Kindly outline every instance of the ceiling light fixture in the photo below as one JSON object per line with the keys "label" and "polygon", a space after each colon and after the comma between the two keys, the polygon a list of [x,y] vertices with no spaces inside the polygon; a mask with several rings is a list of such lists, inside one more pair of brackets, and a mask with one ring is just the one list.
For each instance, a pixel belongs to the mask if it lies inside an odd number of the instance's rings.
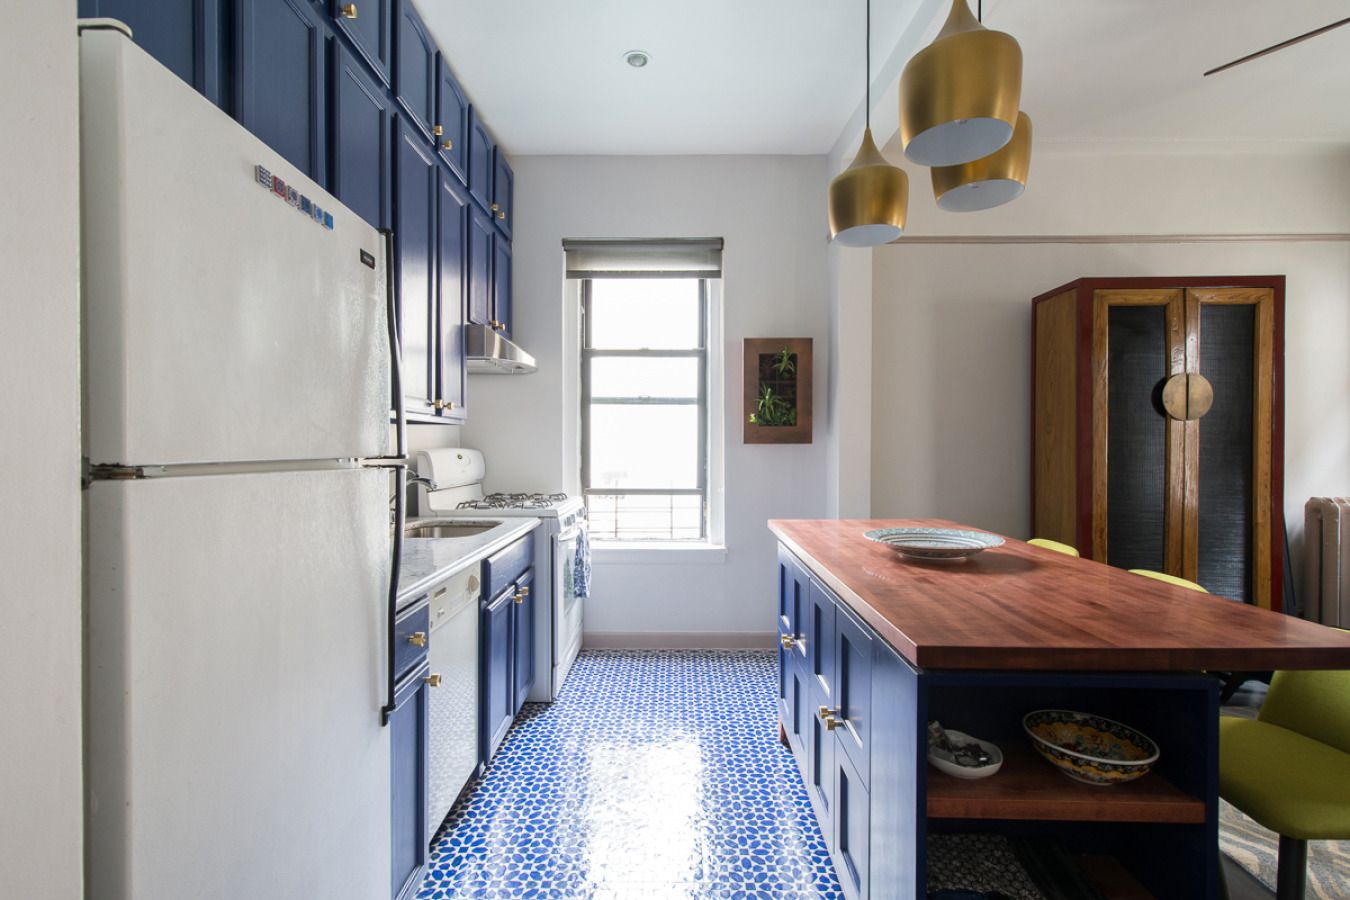
{"label": "ceiling light fixture", "polygon": [[902,235],[906,221],[908,197],[908,176],[903,170],[887,162],[877,149],[870,128],[870,0],[867,0],[866,29],[866,44],[865,129],[859,150],[849,167],[830,182],[828,194],[828,215],[832,239],[845,246],[870,247],[890,242]]}
{"label": "ceiling light fixture", "polygon": [[650,54],[642,50],[629,50],[624,55],[624,59],[630,67],[641,68],[647,66],[650,61]]}
{"label": "ceiling light fixture", "polygon": [[966,0],[954,0],[950,14],[935,40],[909,60],[900,79],[900,134],[906,157],[924,166],[950,166],[970,162],[992,154],[1011,141],[1019,110],[1022,69],[1021,47],[1011,35],[987,29],[970,13]]}

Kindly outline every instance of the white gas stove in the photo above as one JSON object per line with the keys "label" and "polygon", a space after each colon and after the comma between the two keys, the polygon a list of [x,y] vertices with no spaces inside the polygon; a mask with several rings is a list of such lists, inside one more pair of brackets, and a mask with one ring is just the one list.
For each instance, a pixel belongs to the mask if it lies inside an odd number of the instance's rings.
{"label": "white gas stove", "polygon": [[551,703],[561,688],[581,647],[584,597],[577,592],[578,548],[588,527],[584,502],[563,493],[484,493],[483,484],[487,469],[480,451],[464,448],[418,451],[414,456],[417,474],[431,483],[417,485],[417,515],[423,519],[536,517],[542,522],[535,539],[535,580],[551,584],[551,602],[536,605],[536,673],[551,673],[551,677],[538,677],[527,699]]}

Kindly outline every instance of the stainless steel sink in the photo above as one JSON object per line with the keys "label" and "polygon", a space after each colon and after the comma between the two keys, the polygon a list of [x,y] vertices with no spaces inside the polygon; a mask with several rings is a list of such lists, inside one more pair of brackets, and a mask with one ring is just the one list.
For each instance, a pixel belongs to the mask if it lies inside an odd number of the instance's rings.
{"label": "stainless steel sink", "polygon": [[406,537],[416,539],[453,538],[463,538],[485,533],[498,526],[499,522],[436,522],[417,525],[407,529],[405,533]]}

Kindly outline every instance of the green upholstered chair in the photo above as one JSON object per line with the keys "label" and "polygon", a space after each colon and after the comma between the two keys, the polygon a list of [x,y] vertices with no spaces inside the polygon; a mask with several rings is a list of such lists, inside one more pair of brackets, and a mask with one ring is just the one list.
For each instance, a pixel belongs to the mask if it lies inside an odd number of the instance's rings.
{"label": "green upholstered chair", "polygon": [[1028,540],[1028,544],[1074,557],[1079,557],[1080,555],[1077,549],[1067,544],[1047,539],[1037,538]]}
{"label": "green upholstered chair", "polygon": [[1342,671],[1276,671],[1257,719],[1220,718],[1220,795],[1257,822],[1280,834],[1277,883],[1277,900],[1300,900],[1304,897],[1308,840],[1350,840],[1350,670]]}
{"label": "green upholstered chair", "polygon": [[1197,583],[1175,576],[1150,570],[1138,569],[1130,569],[1130,573],[1150,578],[1199,592],[1208,593],[1206,589]]}

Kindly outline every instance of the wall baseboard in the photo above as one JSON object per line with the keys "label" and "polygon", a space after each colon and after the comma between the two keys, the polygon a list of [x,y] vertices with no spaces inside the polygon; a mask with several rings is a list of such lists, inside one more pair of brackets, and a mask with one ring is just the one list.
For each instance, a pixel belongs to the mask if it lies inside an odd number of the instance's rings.
{"label": "wall baseboard", "polygon": [[583,634],[583,649],[772,649],[776,644],[776,635],[772,632],[588,632]]}

